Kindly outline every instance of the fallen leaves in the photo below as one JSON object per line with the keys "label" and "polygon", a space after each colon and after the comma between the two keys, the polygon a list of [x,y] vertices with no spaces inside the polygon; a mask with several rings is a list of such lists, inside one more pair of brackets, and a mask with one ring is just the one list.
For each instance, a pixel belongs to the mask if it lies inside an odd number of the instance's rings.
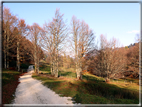
{"label": "fallen leaves", "polygon": [[11,81],[7,84],[2,87],[2,104],[7,104],[11,103],[11,99],[12,100],[14,96],[13,96],[15,93],[15,91],[17,87],[20,82],[18,80],[20,75],[21,76],[25,74],[23,73],[24,74],[16,75],[13,77],[16,78],[12,81]]}

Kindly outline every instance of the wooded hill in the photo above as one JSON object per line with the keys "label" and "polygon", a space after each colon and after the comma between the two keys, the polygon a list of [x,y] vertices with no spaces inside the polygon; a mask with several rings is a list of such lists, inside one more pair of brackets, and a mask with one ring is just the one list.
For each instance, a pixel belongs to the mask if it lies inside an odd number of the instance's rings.
{"label": "wooded hill", "polygon": [[[128,77],[135,78],[139,78],[139,43],[135,43],[134,45],[127,46],[119,48],[114,48],[116,49],[111,48],[111,47],[103,49],[95,50],[91,52],[86,55],[86,62],[88,62],[88,71],[92,73],[93,74],[103,77],[114,78],[121,78]],[[107,72],[104,72],[105,71]]]}

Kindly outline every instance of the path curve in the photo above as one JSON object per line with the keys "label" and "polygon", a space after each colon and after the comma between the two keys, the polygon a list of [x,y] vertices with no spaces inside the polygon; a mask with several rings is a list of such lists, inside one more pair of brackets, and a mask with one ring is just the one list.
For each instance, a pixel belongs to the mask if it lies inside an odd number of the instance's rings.
{"label": "path curve", "polygon": [[19,80],[20,82],[16,90],[15,94],[15,98],[13,102],[13,104],[71,104],[72,106],[73,102],[71,101],[71,97],[61,97],[53,91],[41,84],[41,81],[37,80],[32,78],[31,75],[34,71],[33,69],[33,65],[31,65],[30,67],[29,65],[28,73],[27,73],[22,76],[20,76]]}

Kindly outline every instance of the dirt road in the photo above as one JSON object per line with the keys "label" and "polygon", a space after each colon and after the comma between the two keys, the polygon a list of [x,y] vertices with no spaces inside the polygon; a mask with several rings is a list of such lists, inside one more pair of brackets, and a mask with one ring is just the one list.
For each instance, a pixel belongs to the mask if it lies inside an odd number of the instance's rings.
{"label": "dirt road", "polygon": [[73,104],[70,97],[61,97],[57,94],[48,88],[43,85],[42,85],[40,81],[32,78],[31,75],[33,71],[33,66],[29,66],[28,72],[29,70],[29,72],[19,78],[20,83],[17,88],[16,91],[15,96],[16,94],[15,100],[14,98],[13,104],[71,104],[71,105]]}

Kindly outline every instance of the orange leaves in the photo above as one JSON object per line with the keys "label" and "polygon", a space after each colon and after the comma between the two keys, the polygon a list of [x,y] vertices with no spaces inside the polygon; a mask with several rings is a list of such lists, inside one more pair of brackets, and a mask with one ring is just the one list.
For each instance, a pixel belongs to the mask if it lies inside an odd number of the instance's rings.
{"label": "orange leaves", "polygon": [[130,48],[126,50],[125,48],[126,52],[127,62],[127,66],[128,70],[133,70],[131,71],[138,72],[139,70],[139,66],[138,68],[139,64],[139,43],[135,43],[135,45],[128,47]]}
{"label": "orange leaves", "polygon": [[14,15],[11,13],[9,8],[4,7],[3,14],[3,21],[4,23],[2,24],[6,24],[7,28],[8,26],[12,27],[16,25],[13,23],[17,23],[18,18]]}
{"label": "orange leaves", "polygon": [[21,19],[17,22],[19,22],[18,25],[18,26],[23,28],[24,27],[26,26],[25,21],[24,19]]}

